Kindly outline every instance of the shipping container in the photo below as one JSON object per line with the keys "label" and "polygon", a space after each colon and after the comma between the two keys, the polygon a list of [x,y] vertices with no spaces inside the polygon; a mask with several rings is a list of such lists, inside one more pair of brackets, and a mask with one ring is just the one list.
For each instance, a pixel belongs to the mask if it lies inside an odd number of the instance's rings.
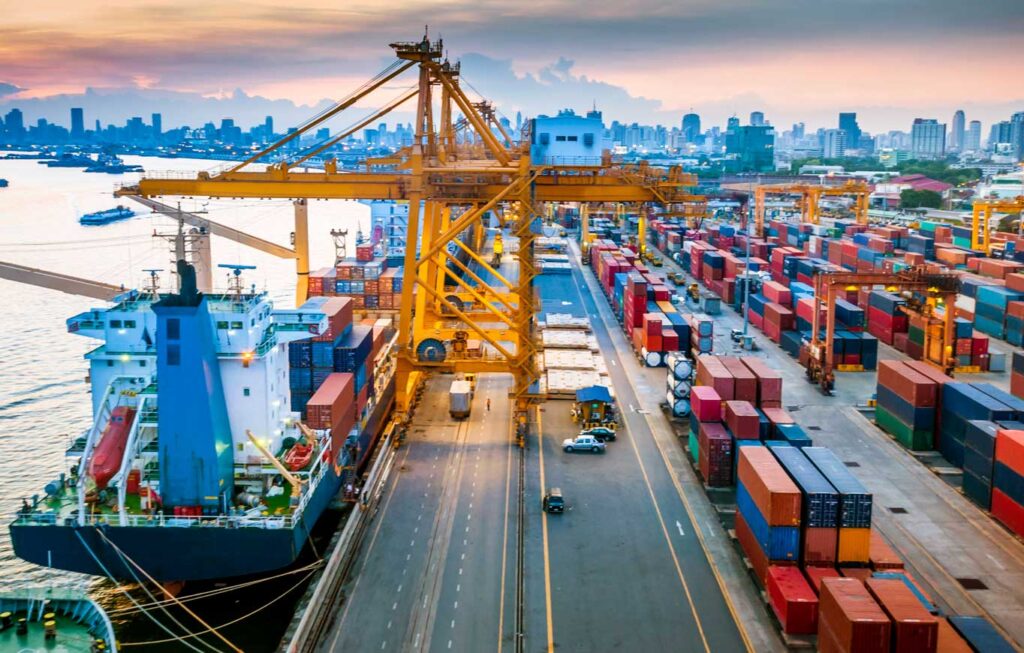
{"label": "shipping container", "polygon": [[860,580],[846,578],[824,578],[821,583],[819,613],[818,650],[822,653],[888,653],[891,649],[891,621]]}

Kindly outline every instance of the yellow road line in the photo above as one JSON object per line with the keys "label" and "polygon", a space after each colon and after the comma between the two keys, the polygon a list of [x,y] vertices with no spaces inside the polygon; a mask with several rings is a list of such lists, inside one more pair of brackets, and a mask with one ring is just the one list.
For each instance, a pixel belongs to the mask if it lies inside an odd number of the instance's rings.
{"label": "yellow road line", "polygon": [[513,421],[508,418],[509,430],[506,441],[508,452],[507,459],[505,505],[504,510],[501,571],[500,590],[498,644],[497,651],[501,653],[503,645],[503,625],[505,590],[507,555],[508,523],[513,445]]}
{"label": "yellow road line", "polygon": [[665,522],[647,472],[640,455],[632,431],[629,427],[628,422],[624,417],[623,424],[630,436],[629,440],[637,460],[664,536],[689,605],[703,644],[704,650],[710,653],[710,648],[705,635],[703,627],[675,549],[669,531]]}
{"label": "yellow road line", "polygon": [[[542,531],[546,611],[547,645],[547,653],[554,653],[554,648],[550,571],[547,519],[547,513],[542,510]],[[545,485],[543,442],[543,431],[541,415],[538,410],[537,420],[540,476],[541,496],[546,492]]]}
{"label": "yellow road line", "polygon": [[[647,423],[656,448],[661,456],[669,476],[688,514],[710,567],[735,624],[748,651],[754,651],[745,625],[739,617],[729,592],[718,568],[709,550],[694,511],[682,488],[662,447],[654,433],[654,429],[650,422],[649,417],[645,414],[644,419]],[[612,334],[612,328],[604,318],[604,313],[599,302],[595,298],[594,303],[598,313],[598,317],[603,323],[608,332],[609,338],[614,340]],[[582,266],[576,266],[586,285],[591,285]],[[578,285],[574,284],[582,305],[583,298]],[[646,481],[647,475],[641,460],[641,469]],[[639,461],[639,455],[634,442],[633,446]],[[628,424],[624,417],[623,424],[628,429]],[[673,559],[676,556],[673,550]],[[620,365],[623,363],[620,357]],[[661,523],[664,529],[664,522]],[[658,512],[660,520],[660,510]],[[649,491],[650,486],[648,481]],[[655,501],[656,510],[657,505]]]}

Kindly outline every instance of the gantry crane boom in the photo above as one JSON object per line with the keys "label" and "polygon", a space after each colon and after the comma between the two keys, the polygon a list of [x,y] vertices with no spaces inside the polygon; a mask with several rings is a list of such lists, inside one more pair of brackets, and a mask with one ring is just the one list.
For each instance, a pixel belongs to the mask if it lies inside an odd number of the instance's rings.
{"label": "gantry crane boom", "polygon": [[[617,202],[664,205],[692,203],[696,198],[687,192],[697,181],[678,167],[659,169],[646,164],[616,165],[606,152],[598,165],[555,165],[531,161],[528,138],[517,144],[504,130],[489,103],[472,101],[461,88],[459,65],[443,59],[443,43],[423,40],[391,44],[398,61],[348,97],[292,134],[227,170],[193,176],[144,176],[137,185],[119,190],[120,195],[246,198],[285,198],[295,200],[295,255],[297,262],[297,301],[305,301],[308,270],[306,203],[311,199],[406,200],[409,204],[407,241],[415,246],[406,247],[398,330],[397,407],[406,411],[418,380],[425,371],[504,372],[513,374],[512,399],[518,434],[524,434],[529,404],[544,397],[539,390],[533,323],[537,307],[532,284],[537,273],[532,248],[537,217],[544,215],[543,202]],[[389,156],[366,160],[364,171],[342,172],[333,159],[326,160],[323,171],[296,168],[311,157],[325,152],[341,138],[335,137],[298,158],[283,149],[286,145],[408,69],[418,70],[417,86],[375,114],[375,118],[408,101],[416,101],[413,143]],[[518,244],[516,274],[495,268],[480,250],[487,217],[493,214]],[[470,357],[445,343],[465,340],[466,333],[486,344],[484,355]],[[466,252],[472,265],[464,265],[451,251]],[[255,165],[272,154],[277,160],[266,166]]]}
{"label": "gantry crane boom", "polygon": [[765,184],[757,186],[755,190],[755,235],[763,237],[767,195],[794,195],[798,197],[798,205],[801,210],[802,221],[817,224],[820,217],[820,200],[824,197],[850,197],[854,198],[853,213],[858,224],[868,224],[868,208],[871,189],[867,182],[850,180],[840,185],[824,185],[803,183]]}

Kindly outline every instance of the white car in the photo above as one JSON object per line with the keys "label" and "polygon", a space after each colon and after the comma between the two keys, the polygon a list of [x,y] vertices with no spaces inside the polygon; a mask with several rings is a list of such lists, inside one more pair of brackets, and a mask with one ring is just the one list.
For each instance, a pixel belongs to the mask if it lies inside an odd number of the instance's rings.
{"label": "white car", "polygon": [[562,444],[564,450],[570,453],[578,451],[590,451],[596,453],[604,453],[606,449],[605,443],[590,435],[580,435],[574,438],[565,439]]}

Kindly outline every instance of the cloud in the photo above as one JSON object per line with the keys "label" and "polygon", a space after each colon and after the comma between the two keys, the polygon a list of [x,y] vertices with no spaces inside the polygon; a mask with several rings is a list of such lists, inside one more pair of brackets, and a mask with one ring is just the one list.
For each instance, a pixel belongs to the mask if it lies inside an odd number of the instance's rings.
{"label": "cloud", "polygon": [[2,82],[0,82],[0,98],[1,98],[19,93],[25,90],[25,89],[13,84]]}

